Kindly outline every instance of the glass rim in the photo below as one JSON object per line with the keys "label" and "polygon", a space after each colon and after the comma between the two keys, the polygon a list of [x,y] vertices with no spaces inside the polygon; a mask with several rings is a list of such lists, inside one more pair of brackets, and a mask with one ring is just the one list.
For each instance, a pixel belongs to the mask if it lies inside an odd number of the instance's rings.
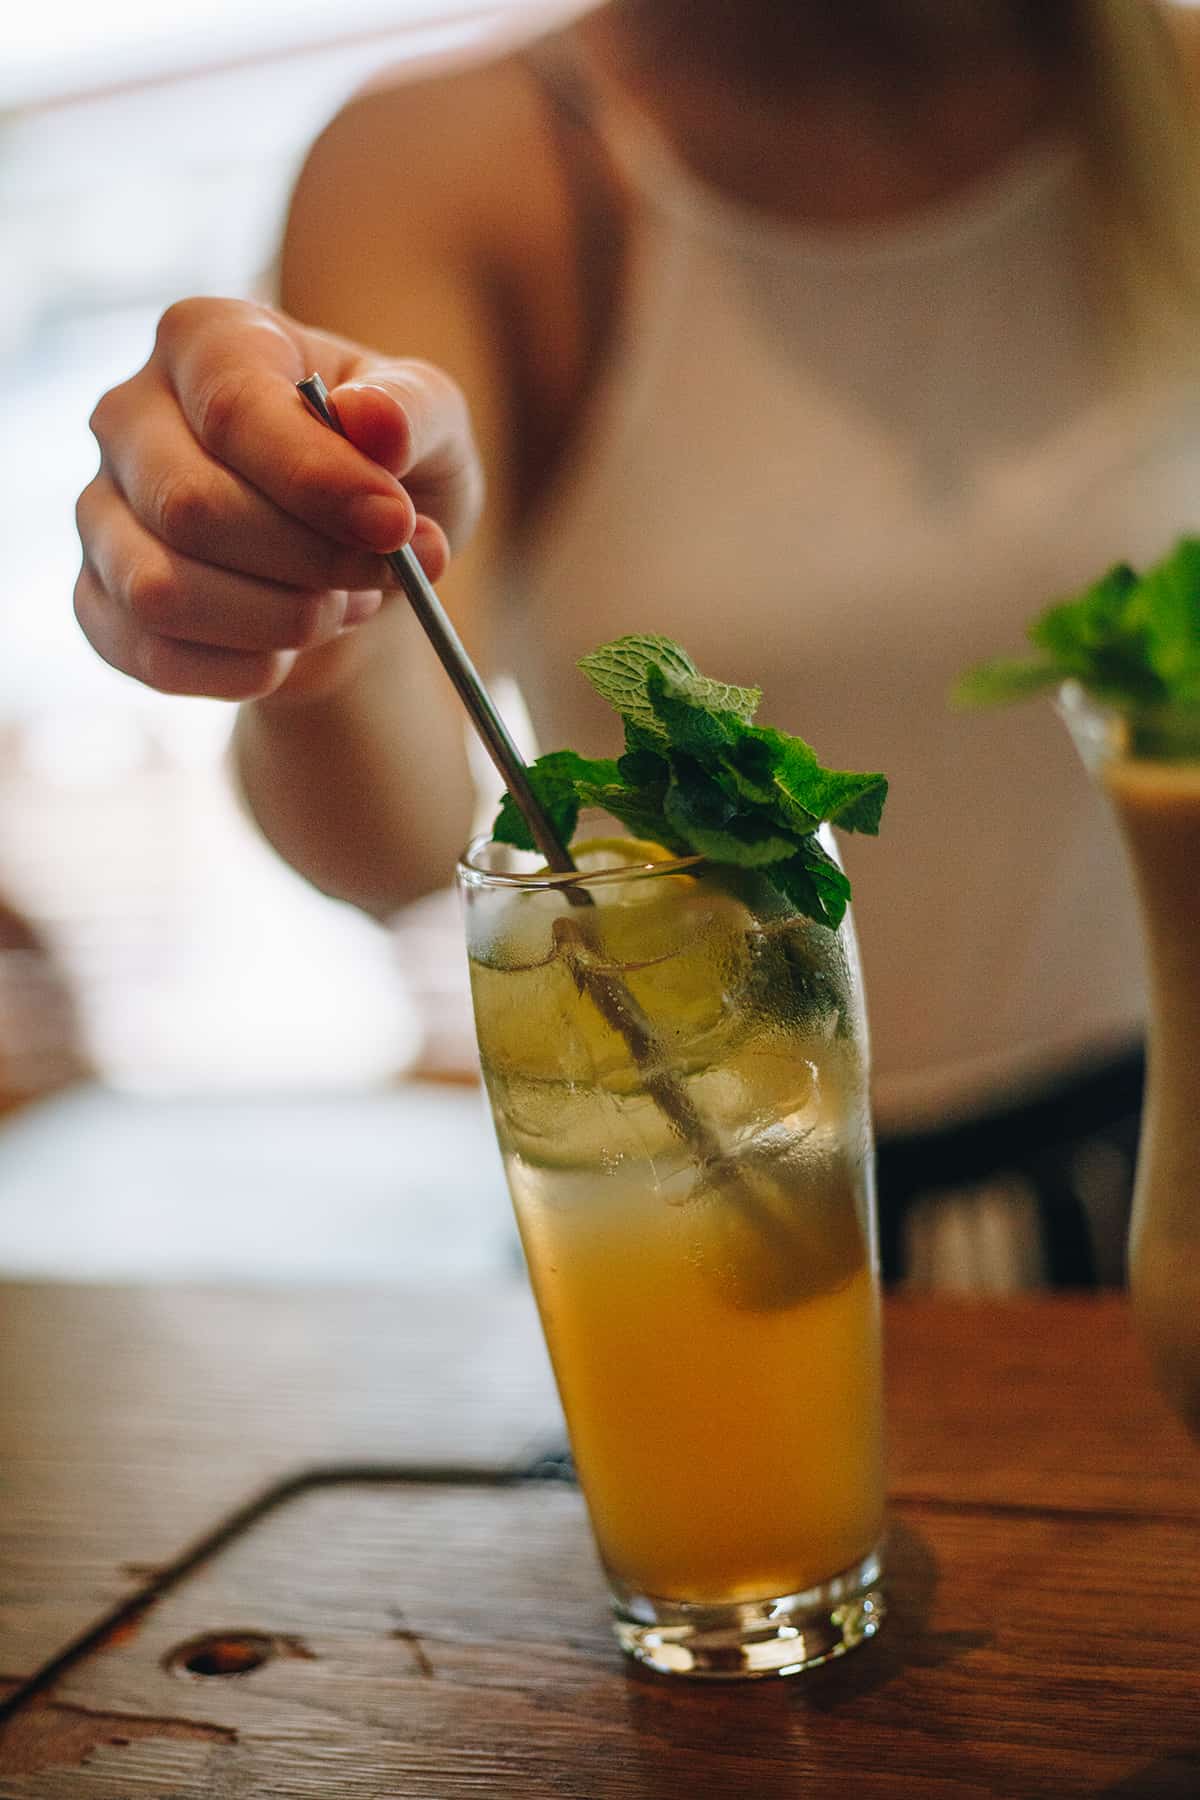
{"label": "glass rim", "polygon": [[495,842],[488,833],[481,833],[471,840],[458,859],[456,873],[463,885],[535,892],[555,891],[567,888],[592,888],[632,880],[650,879],[680,873],[697,873],[710,866],[709,859],[697,852],[663,861],[642,862],[589,871],[563,872],[546,870],[527,873],[489,869],[476,859]]}

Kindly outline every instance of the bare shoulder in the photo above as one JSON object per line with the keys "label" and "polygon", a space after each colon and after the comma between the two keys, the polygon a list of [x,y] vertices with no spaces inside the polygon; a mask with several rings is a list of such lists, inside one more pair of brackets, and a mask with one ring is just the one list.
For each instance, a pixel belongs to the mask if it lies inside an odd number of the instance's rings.
{"label": "bare shoulder", "polygon": [[515,527],[531,517],[579,411],[589,347],[588,322],[581,305],[575,202],[550,95],[527,52],[433,76],[377,82],[351,100],[312,148],[295,190],[280,264],[282,304],[293,316],[390,354],[418,354],[450,370],[468,397],[496,495],[502,468],[511,491],[502,509]]}
{"label": "bare shoulder", "polygon": [[[358,284],[386,283],[419,261],[424,270],[443,265],[455,274],[526,270],[555,260],[565,227],[563,185],[556,167],[546,103],[524,57],[511,54],[497,61],[409,79],[401,72],[375,81],[351,100],[324,131],[309,153],[293,198],[285,254],[285,305],[288,271],[304,266],[306,296],[311,287],[305,243],[321,243],[328,258],[353,264]],[[343,321],[337,328],[362,336],[361,323]]]}

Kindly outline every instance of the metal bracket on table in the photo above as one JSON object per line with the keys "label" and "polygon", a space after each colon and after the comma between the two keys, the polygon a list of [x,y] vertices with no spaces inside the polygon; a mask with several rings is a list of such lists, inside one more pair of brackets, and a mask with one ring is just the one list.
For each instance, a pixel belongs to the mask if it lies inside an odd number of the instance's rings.
{"label": "metal bracket on table", "polygon": [[0,1725],[52,1685],[83,1658],[143,1619],[150,1609],[193,1572],[282,1505],[310,1492],[342,1486],[371,1485],[409,1485],[492,1488],[506,1488],[529,1483],[574,1482],[575,1476],[569,1453],[555,1446],[512,1465],[489,1466],[422,1464],[356,1463],[317,1465],[281,1478],[232,1511],[170,1563],[159,1569],[141,1588],[108,1611],[44,1663],[0,1703]]}

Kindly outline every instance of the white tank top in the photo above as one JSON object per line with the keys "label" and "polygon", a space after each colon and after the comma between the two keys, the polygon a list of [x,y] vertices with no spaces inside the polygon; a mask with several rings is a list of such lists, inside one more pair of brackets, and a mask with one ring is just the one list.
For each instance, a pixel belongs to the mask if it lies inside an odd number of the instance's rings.
{"label": "white tank top", "polygon": [[885,229],[811,231],[733,203],[699,183],[624,104],[604,127],[638,197],[630,273],[616,340],[579,443],[513,575],[514,653],[540,745],[613,753],[614,725],[572,666],[586,649],[624,632],[654,630],[680,640],[707,673],[764,687],[761,719],[806,737],[830,765],[886,771],[893,782],[881,839],[842,838],[867,986],[878,1115],[884,1127],[916,1126],[969,1112],[1135,1040],[1143,1018],[1140,952],[1129,883],[1115,831],[1047,702],[975,716],[949,710],[946,690],[977,659],[1019,650],[1030,614],[1119,561],[1155,558],[1200,512],[1200,400],[1177,385],[1123,401],[1102,368],[1081,162],[1069,147],[1042,145],[952,200]]}

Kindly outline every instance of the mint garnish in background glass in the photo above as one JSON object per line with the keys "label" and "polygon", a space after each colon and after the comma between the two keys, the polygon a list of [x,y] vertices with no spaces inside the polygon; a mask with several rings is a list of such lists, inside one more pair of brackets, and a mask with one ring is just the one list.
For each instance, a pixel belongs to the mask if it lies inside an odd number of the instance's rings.
{"label": "mint garnish in background glass", "polygon": [[[827,770],[804,740],[753,722],[761,690],[728,685],[702,675],[680,645],[657,635],[629,635],[583,656],[578,665],[598,694],[621,716],[626,749],[619,759],[588,759],[569,749],[547,753],[529,768],[530,783],[564,840],[570,841],[582,808],[602,808],[639,837],[653,839],[675,855],[701,854],[713,862],[760,870],[799,913],[836,929],[850,899],[850,882],[817,840],[817,830],[826,822],[850,831],[877,834],[888,785],[883,774]],[[522,814],[506,794],[493,829],[494,840],[526,851],[535,848]]]}
{"label": "mint garnish in background glass", "polygon": [[953,694],[961,705],[987,705],[1059,687],[1059,709],[1085,764],[1114,809],[1128,854],[1142,921],[1149,996],[1147,1077],[1129,1236],[1129,1285],[1134,1317],[1160,1387],[1193,1434],[1200,1433],[1200,1075],[1200,539],[1184,537],[1164,559],[1140,574],[1123,562],[1079,596],[1050,607],[1028,629],[1038,655],[1023,660],[992,662],[970,671]]}
{"label": "mint garnish in background glass", "polygon": [[1079,596],[1051,605],[1028,627],[1028,636],[1038,655],[987,662],[966,673],[951,696],[959,706],[982,706],[1019,700],[1074,680],[1097,700],[1129,712],[1200,707],[1200,538],[1182,538],[1168,556],[1140,575],[1126,563],[1118,564]]}

